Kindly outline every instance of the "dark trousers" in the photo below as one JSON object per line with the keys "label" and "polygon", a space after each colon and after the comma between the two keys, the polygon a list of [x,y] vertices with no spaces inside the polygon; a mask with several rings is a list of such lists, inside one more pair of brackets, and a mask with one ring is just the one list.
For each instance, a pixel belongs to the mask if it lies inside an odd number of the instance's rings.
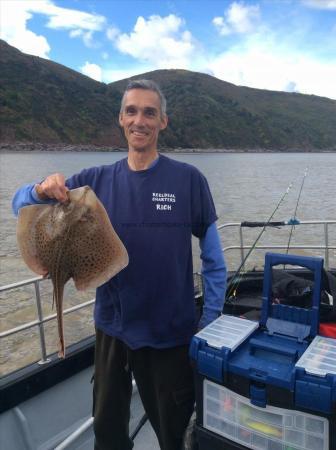
{"label": "dark trousers", "polygon": [[147,347],[136,350],[130,350],[124,343],[97,330],[96,335],[95,369],[94,384],[94,416],[95,450],[128,450],[132,448],[133,444],[129,437],[130,404],[132,393],[132,372],[135,379],[141,399],[150,422],[158,438],[161,450],[181,450],[183,435],[193,411],[194,401],[193,377],[188,355],[188,346],[182,346],[166,349],[156,349]]}

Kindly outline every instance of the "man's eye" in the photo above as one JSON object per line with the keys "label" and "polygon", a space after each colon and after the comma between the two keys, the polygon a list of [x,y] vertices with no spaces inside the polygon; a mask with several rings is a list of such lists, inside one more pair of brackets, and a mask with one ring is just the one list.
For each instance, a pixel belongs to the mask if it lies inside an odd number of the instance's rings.
{"label": "man's eye", "polygon": [[150,109],[151,110],[146,110],[145,113],[147,116],[155,116],[155,111]]}
{"label": "man's eye", "polygon": [[135,108],[126,108],[126,114],[129,115],[135,114],[136,112]]}

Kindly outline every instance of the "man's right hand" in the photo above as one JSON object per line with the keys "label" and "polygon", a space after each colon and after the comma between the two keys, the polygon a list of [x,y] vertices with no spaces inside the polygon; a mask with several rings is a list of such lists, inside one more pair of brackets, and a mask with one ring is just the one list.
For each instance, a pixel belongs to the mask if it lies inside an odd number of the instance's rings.
{"label": "man's right hand", "polygon": [[35,189],[38,196],[41,200],[51,199],[55,199],[62,203],[67,201],[68,197],[67,193],[69,190],[65,185],[65,178],[63,174],[59,173],[56,173],[49,176],[40,184],[35,184]]}

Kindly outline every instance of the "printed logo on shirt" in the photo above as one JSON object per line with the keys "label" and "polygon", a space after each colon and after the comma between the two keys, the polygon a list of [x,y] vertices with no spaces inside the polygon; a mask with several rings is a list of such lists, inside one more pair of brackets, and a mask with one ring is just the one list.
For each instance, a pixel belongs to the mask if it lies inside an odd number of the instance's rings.
{"label": "printed logo on shirt", "polygon": [[176,201],[175,194],[171,193],[159,193],[155,192],[157,193],[152,193],[152,202],[156,202],[155,203],[156,210],[164,210],[171,211],[173,206]]}

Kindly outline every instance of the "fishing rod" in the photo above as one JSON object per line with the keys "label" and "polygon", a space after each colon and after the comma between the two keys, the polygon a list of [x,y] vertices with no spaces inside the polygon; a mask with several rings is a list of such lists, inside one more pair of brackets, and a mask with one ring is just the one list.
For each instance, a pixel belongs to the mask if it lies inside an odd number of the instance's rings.
{"label": "fishing rod", "polygon": [[296,223],[298,223],[298,221],[296,217],[299,203],[301,196],[305,179],[308,173],[308,167],[307,167],[304,174],[299,192],[299,193],[296,204],[294,213],[294,217],[291,219],[292,223],[287,247],[286,254],[288,254],[289,250],[290,244],[295,226]]}
{"label": "fishing rod", "polygon": [[[272,219],[292,187],[293,183],[291,182],[277,204],[275,208],[268,219],[264,224],[262,229],[253,244],[234,274],[232,278],[232,281],[230,285],[230,289],[229,293],[227,297],[229,299],[235,292],[240,282],[240,273],[246,262],[248,258],[256,246],[261,237],[268,226],[278,226],[279,222],[275,222],[277,225],[273,225]],[[283,224],[280,221],[281,226]]]}

